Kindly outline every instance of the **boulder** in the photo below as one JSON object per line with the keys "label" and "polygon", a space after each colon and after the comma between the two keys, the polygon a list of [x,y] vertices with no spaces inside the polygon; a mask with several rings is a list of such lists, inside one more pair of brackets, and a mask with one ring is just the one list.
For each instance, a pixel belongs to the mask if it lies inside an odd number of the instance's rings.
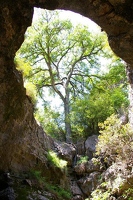
{"label": "boulder", "polygon": [[73,197],[72,200],[83,200],[85,199],[81,196],[79,195],[77,195]]}
{"label": "boulder", "polygon": [[101,163],[97,161],[98,160],[94,158],[89,161],[79,164],[77,164],[74,168],[75,171],[77,175],[80,175],[89,174],[93,172],[98,171],[98,172],[102,171],[102,167]]}
{"label": "boulder", "polygon": [[93,136],[89,136],[85,142],[85,156],[86,154],[89,158],[90,160],[93,156],[93,152],[94,153],[96,149],[96,145],[98,140],[98,136],[96,135],[91,135]]}
{"label": "boulder", "polygon": [[[132,188],[133,182],[133,177],[132,170],[129,170],[129,169],[126,163],[119,162],[117,163],[112,164],[112,166],[111,166],[103,173],[102,174],[103,179],[106,183],[108,189],[110,189],[116,193],[119,198],[123,193],[123,192],[131,188]],[[132,193],[131,195],[133,195]]]}
{"label": "boulder", "polygon": [[81,140],[77,141],[76,147],[77,153],[77,155],[85,155],[85,143],[84,145],[85,141],[84,140]]}
{"label": "boulder", "polygon": [[84,177],[78,180],[78,183],[82,191],[85,195],[89,196],[94,189],[96,189],[97,183],[98,185],[98,181],[100,174],[100,172],[93,172],[88,176]]}
{"label": "boulder", "polygon": [[64,142],[64,143],[59,142],[55,142],[55,150],[60,158],[62,158],[62,159],[67,161],[68,166],[72,166],[73,164],[74,158],[76,155],[76,148],[74,144],[69,144]]}
{"label": "boulder", "polygon": [[81,196],[79,197],[83,196],[83,194],[76,181],[73,181],[71,185],[71,191],[74,197],[75,196]]}

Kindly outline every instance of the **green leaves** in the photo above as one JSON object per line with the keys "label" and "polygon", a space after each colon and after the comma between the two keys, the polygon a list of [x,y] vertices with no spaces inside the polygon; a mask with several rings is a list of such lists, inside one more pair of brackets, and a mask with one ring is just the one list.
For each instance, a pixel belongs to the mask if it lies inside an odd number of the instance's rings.
{"label": "green leaves", "polygon": [[94,134],[98,134],[99,132],[98,122],[104,122],[107,118],[108,117],[114,113],[120,115],[120,116],[126,114],[126,109],[128,105],[127,86],[126,76],[124,67],[123,63],[119,60],[114,64],[113,62],[113,66],[110,66],[110,70],[108,73],[101,75],[98,80],[98,78],[94,78],[92,83],[90,83],[90,92],[87,94],[82,96],[82,98],[78,98],[71,106],[72,106],[71,115],[73,134],[74,137],[76,137],[74,133],[81,136],[86,137],[89,135]]}
{"label": "green leaves", "polygon": [[[45,105],[48,93],[55,98],[58,96],[61,100],[65,112],[60,116],[55,112],[50,109],[42,113],[48,121],[47,120],[43,121],[41,116],[37,113],[38,119],[41,120],[46,131],[53,136],[59,138],[59,134],[64,137],[64,123],[69,129],[70,133],[72,128],[73,137],[75,138],[79,135],[85,137],[91,134],[96,134],[99,132],[98,123],[103,121],[113,113],[117,113],[124,112],[125,107],[128,105],[127,96],[127,90],[126,77],[124,69],[124,63],[120,60],[110,51],[106,36],[103,32],[98,34],[98,35],[90,33],[88,27],[81,25],[73,26],[69,20],[61,20],[57,11],[45,11],[40,14],[40,18],[33,22],[32,26],[27,31],[25,35],[25,41],[18,53],[19,57],[21,58],[21,62],[24,61],[23,64],[18,64],[23,66],[22,70],[26,80],[34,85],[29,91],[34,99],[35,94],[30,92],[36,89],[38,97],[42,99]],[[109,73],[105,73],[101,72],[101,67],[105,62],[108,65]],[[45,92],[46,88],[48,88],[48,92]],[[67,134],[68,128],[65,128]]]}
{"label": "green leaves", "polygon": [[133,133],[131,128],[129,124],[124,125],[122,124],[120,119],[118,119],[116,115],[111,115],[104,123],[100,123],[99,125],[101,130],[100,131],[101,135],[99,137],[99,141],[97,145],[97,154],[103,154],[106,159],[110,158],[110,161],[114,162],[119,161],[123,161],[121,162],[128,161],[128,163],[130,159],[132,160],[133,145],[132,138]]}

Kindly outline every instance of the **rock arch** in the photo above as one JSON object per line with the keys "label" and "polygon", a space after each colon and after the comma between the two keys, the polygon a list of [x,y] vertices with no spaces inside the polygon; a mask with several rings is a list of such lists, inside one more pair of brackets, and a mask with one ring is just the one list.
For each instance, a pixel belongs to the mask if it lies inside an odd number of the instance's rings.
{"label": "rock arch", "polygon": [[[18,50],[24,39],[24,34],[27,27],[31,24],[33,12],[33,7],[39,7],[53,10],[56,9],[61,9],[70,10],[81,14],[91,19],[101,26],[103,30],[107,33],[110,45],[113,51],[127,62],[127,68],[130,86],[130,96],[131,100],[130,107],[130,111],[132,111],[133,105],[133,77],[132,79],[133,71],[133,28],[133,5],[132,0],[123,1],[119,0],[21,0],[17,1],[5,0],[1,0],[0,7],[0,74],[0,158],[1,162],[0,169],[5,170],[13,169],[14,170],[26,170],[33,166],[40,161],[41,163],[45,163],[45,154],[48,148],[52,148],[53,142],[49,137],[45,135],[41,127],[34,121],[32,104],[26,96],[21,75],[15,69],[13,60],[16,51]],[[130,112],[130,122],[133,123],[133,119],[132,112]]]}

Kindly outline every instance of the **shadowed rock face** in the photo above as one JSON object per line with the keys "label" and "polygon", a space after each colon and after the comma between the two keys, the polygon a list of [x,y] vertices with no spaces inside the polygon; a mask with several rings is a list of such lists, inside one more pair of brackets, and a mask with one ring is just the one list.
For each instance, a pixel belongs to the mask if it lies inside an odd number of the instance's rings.
{"label": "shadowed rock face", "polygon": [[91,19],[101,26],[103,30],[107,32],[111,48],[116,54],[125,60],[128,64],[129,77],[132,91],[133,80],[131,75],[133,67],[133,58],[132,54],[133,50],[133,5],[132,0],[79,0],[13,0],[1,0],[0,5],[0,78],[0,164],[0,170],[7,170],[11,169],[16,170],[26,170],[36,165],[38,162],[45,163],[45,154],[47,150],[53,146],[53,142],[50,138],[46,136],[42,129],[37,124],[33,116],[33,110],[32,105],[25,92],[21,75],[16,70],[13,61],[15,53],[18,50],[24,39],[24,34],[27,27],[31,24],[34,6],[53,10],[54,9],[63,9],[77,12]]}

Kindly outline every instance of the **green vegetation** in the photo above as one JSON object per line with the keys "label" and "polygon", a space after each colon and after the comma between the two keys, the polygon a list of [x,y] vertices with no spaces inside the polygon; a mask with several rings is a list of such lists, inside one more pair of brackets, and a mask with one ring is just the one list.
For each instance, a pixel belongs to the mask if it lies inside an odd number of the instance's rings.
{"label": "green vegetation", "polygon": [[101,130],[100,131],[99,141],[97,145],[97,153],[98,155],[103,154],[107,162],[109,158],[111,162],[120,161],[128,161],[133,159],[133,143],[132,138],[133,134],[132,129],[129,124],[127,124],[123,125],[120,120],[121,119],[118,119],[116,115],[112,115],[103,123],[99,124]]}
{"label": "green vegetation", "polygon": [[133,198],[133,188],[127,188],[129,189],[125,190],[123,196],[122,194],[123,199],[130,200],[132,200]]}
{"label": "green vegetation", "polygon": [[51,137],[56,139],[60,141],[65,141],[65,131],[62,125],[63,122],[62,121],[60,113],[57,111],[55,111],[48,105],[43,107],[45,108],[43,109],[37,109],[34,115],[35,115],[35,117],[39,122],[44,129],[47,134],[51,136]]}
{"label": "green vegetation", "polygon": [[[65,189],[58,185],[55,185],[50,182],[49,183],[47,179],[47,182],[44,176],[43,178],[42,172],[37,170],[31,170],[29,173],[29,175],[31,179],[35,179],[37,182],[35,186],[36,187],[38,187],[38,189],[41,185],[41,189],[44,188],[44,190],[45,190],[51,193],[57,197],[57,199],[62,200],[62,199],[67,200],[67,199],[69,200],[71,197],[71,192],[67,189]],[[55,162],[54,160],[54,165],[56,161],[57,164],[57,159]],[[52,152],[52,156],[53,158],[53,154]],[[55,158],[55,155],[54,156]],[[59,167],[59,164],[58,165]],[[62,166],[61,167],[62,169]]]}
{"label": "green vegetation", "polygon": [[87,162],[88,160],[88,156],[81,156],[79,160],[78,159],[77,164],[81,164]]}
{"label": "green vegetation", "polygon": [[[17,69],[23,74],[26,93],[34,104],[39,107],[35,112],[35,116],[48,134],[57,140],[71,142],[71,140],[76,143],[79,138],[84,139],[93,134],[99,134],[99,139],[96,151],[96,156],[102,157],[108,166],[116,162],[126,163],[133,159],[133,133],[129,124],[122,124],[119,117],[127,114],[128,101],[127,90],[127,82],[125,68],[125,63],[111,52],[107,43],[107,39],[104,33],[97,35],[90,33],[88,27],[80,25],[74,27],[69,20],[59,20],[59,12],[55,12],[45,11],[41,16],[27,31],[25,37],[25,42],[22,46],[17,55],[15,61]],[[92,192],[90,200],[105,200],[109,198],[113,192],[117,191],[124,185],[123,180],[119,175],[114,177],[111,190],[109,186],[109,182],[103,182],[101,174],[98,179],[99,185],[97,189]],[[28,174],[35,179],[38,185],[52,193],[60,199],[71,199],[71,193],[58,185],[55,185],[45,179],[41,171],[33,170]],[[66,173],[67,166],[67,162],[59,158],[55,152],[49,151],[47,154],[47,159],[50,166]],[[54,109],[49,105],[51,101],[46,98],[47,95],[52,96],[54,100],[58,96],[61,101],[60,107]],[[132,187],[122,193],[124,199],[132,200],[133,192]],[[107,65],[108,70],[103,72],[101,60],[110,61]],[[78,165],[88,161],[88,157],[83,155],[77,163]],[[100,165],[100,159],[93,158],[93,164]],[[27,194],[27,188],[24,188],[23,195]],[[42,103],[43,108],[39,108]],[[37,96],[38,100],[39,104],[37,105]]]}
{"label": "green vegetation", "polygon": [[[127,189],[128,185],[126,178],[123,177],[124,170],[127,163],[132,163],[133,157],[133,140],[132,142],[133,133],[132,129],[128,123],[126,124],[122,124],[121,120],[115,115],[114,114],[109,117],[104,122],[99,124],[100,130],[99,140],[97,146],[96,151],[96,155],[101,156],[109,167],[110,166],[112,165],[112,170],[117,173],[116,174],[112,173],[106,182],[103,182],[104,178],[100,179],[98,187],[92,192],[90,200],[105,200],[112,196],[116,193],[121,193],[122,197],[122,199],[131,200],[133,195],[133,189],[131,188]],[[128,164],[128,167],[129,173],[131,169],[132,171],[132,165]],[[119,165],[124,167],[118,172],[118,167]]]}
{"label": "green vegetation", "polygon": [[110,192],[108,191],[103,191],[99,189],[97,189],[93,192],[92,192],[91,196],[92,194],[92,198],[89,199],[91,200],[107,200],[110,196]]}
{"label": "green vegetation", "polygon": [[48,161],[55,166],[61,169],[65,169],[67,165],[67,161],[60,159],[55,152],[51,151],[49,151],[47,157]]}
{"label": "green vegetation", "polygon": [[71,192],[59,186],[55,186],[47,183],[45,185],[46,189],[57,196],[59,196],[57,197],[61,200],[64,199],[68,200],[66,199],[70,200],[72,196]]}
{"label": "green vegetation", "polygon": [[26,89],[26,94],[31,100],[34,106],[36,104],[37,100],[37,89],[36,87],[28,78],[32,70],[32,68],[28,62],[27,62],[23,59],[19,57],[19,53],[17,53],[14,61],[16,66],[16,69],[22,73],[24,81],[24,86]]}
{"label": "green vegetation", "polygon": [[[82,134],[84,134],[84,127],[77,125],[75,117],[71,113],[72,109],[74,113],[74,105],[80,100],[82,103],[82,99],[88,100],[87,104],[91,101],[87,94],[90,94],[92,89],[97,81],[101,78],[100,67],[101,69],[101,59],[108,59],[112,60],[113,55],[108,46],[106,35],[103,33],[97,35],[95,34],[91,34],[87,26],[80,25],[74,26],[72,24],[69,20],[60,20],[59,15],[59,11],[51,12],[46,10],[41,13],[40,17],[37,21],[33,22],[32,26],[28,29],[25,35],[25,41],[22,46],[18,53],[19,57],[27,61],[33,69],[26,74],[29,82],[31,82],[36,86],[38,95],[46,105],[45,94],[46,87],[50,95],[54,97],[58,96],[62,102],[63,114],[61,115],[64,124],[62,129],[65,129],[66,137],[66,141],[70,142],[72,138],[74,138],[77,131]],[[80,112],[78,110],[78,115]],[[90,125],[87,127],[90,128]]]}

